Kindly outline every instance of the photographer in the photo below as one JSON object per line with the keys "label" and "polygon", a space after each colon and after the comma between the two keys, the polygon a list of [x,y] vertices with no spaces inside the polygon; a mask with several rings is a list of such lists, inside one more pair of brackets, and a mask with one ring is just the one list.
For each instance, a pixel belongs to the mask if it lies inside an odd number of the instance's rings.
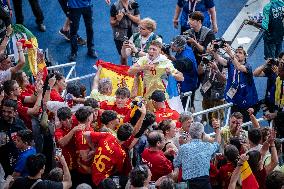
{"label": "photographer", "polygon": [[187,30],[184,34],[185,35],[187,35],[187,40],[188,44],[192,47],[198,64],[200,64],[202,57],[202,53],[203,55],[206,51],[208,45],[211,41],[215,39],[215,35],[213,31],[210,29],[204,26],[202,26],[202,24],[204,20],[204,16],[202,12],[196,11],[189,15],[189,21],[191,29]]}
{"label": "photographer", "polygon": [[[214,62],[214,57],[210,54],[206,54],[208,55],[204,56],[199,68],[199,72],[201,81],[201,87],[200,92],[201,90],[201,95],[203,96],[202,105],[203,110],[204,110],[218,106],[224,104],[224,94],[226,83],[226,75],[225,71],[224,66],[220,64],[216,64],[215,60]],[[220,109],[219,113],[217,112],[213,112],[208,114],[208,119],[209,121],[213,118],[211,117],[218,118],[218,114],[221,117],[219,117],[222,121],[224,118],[224,111]],[[205,119],[205,115],[204,118],[202,119]]]}
{"label": "photographer", "polygon": [[[192,92],[191,99],[191,106],[189,106],[194,108],[194,103],[195,92],[198,87],[198,81],[197,64],[192,48],[187,45],[186,40],[183,36],[179,35],[173,41],[171,48],[173,52],[176,52],[175,59],[176,59],[173,63],[175,68],[182,73],[184,77],[184,81],[180,82],[179,81],[180,87],[180,92],[183,93],[190,91]],[[185,108],[188,96],[184,96],[183,98],[182,96],[182,103],[184,108]]]}
{"label": "photographer", "polygon": [[283,52],[279,54],[278,60],[272,59],[270,59],[266,60],[265,64],[262,65],[255,69],[254,73],[252,74],[256,77],[267,77],[267,83],[265,97],[262,105],[264,114],[275,111],[275,83],[278,73],[278,69],[279,63],[280,63],[284,62],[284,52]]}
{"label": "photographer", "polygon": [[251,107],[255,109],[258,101],[257,91],[254,82],[253,75],[251,66],[247,63],[246,58],[247,54],[243,47],[238,47],[234,54],[229,44],[225,43],[223,48],[228,55],[229,55],[229,59],[227,60],[218,55],[215,47],[214,49],[214,41],[209,50],[213,54],[216,61],[220,64],[228,67],[227,85],[224,93],[226,101],[233,103],[231,111],[232,113],[237,111],[242,113],[244,117],[244,122],[249,121],[249,115],[247,109]]}
{"label": "photographer", "polygon": [[140,57],[145,56],[148,51],[150,44],[153,40],[157,40],[162,43],[162,39],[157,35],[153,32],[156,30],[156,22],[150,18],[145,18],[140,21],[139,25],[139,29],[138,33],[134,33],[129,40],[124,41],[123,44],[121,51],[121,55],[123,63],[121,63],[127,65],[127,57],[131,55],[133,64],[137,62],[139,58]]}
{"label": "photographer", "polygon": [[134,33],[136,33],[138,29],[138,25],[140,21],[140,13],[138,7],[139,7],[138,3],[133,0],[118,0],[113,4],[111,5],[110,14],[111,14],[110,21],[113,31],[114,41],[121,60],[121,64],[125,64],[128,63],[124,60],[123,59],[121,55],[121,51],[123,44],[123,42],[129,39],[133,34]]}

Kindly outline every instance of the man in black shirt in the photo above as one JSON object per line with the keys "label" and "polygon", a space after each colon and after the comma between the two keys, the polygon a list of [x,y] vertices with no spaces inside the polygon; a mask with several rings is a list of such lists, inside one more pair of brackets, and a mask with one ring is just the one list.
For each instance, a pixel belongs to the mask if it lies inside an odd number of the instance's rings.
{"label": "man in black shirt", "polygon": [[17,149],[13,140],[13,139],[16,135],[17,132],[21,130],[27,129],[25,126],[23,121],[17,117],[17,102],[13,100],[6,100],[3,102],[2,111],[2,115],[0,119],[0,162],[2,165],[6,175],[12,174],[13,171],[13,167],[18,157],[19,153],[18,149]]}
{"label": "man in black shirt", "polygon": [[210,29],[202,25],[204,18],[204,17],[203,13],[199,11],[196,11],[189,15],[189,21],[191,29],[188,30],[184,33],[189,36],[187,41],[189,45],[193,48],[194,53],[198,64],[200,64],[202,57],[201,55],[206,53],[206,50],[209,43],[211,43],[212,40],[215,40],[215,36],[214,32]]}

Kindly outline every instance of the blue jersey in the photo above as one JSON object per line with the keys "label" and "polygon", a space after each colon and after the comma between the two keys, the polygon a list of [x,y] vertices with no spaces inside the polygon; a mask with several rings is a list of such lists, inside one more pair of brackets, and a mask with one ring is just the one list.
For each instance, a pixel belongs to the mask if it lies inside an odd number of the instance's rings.
{"label": "blue jersey", "polygon": [[181,9],[182,7],[182,12],[180,18],[180,23],[182,27],[186,27],[188,30],[190,27],[188,23],[188,17],[191,12],[195,11],[199,11],[203,13],[204,15],[203,27],[204,26],[210,28],[211,25],[210,16],[208,12],[208,9],[212,8],[215,6],[213,0],[178,0],[177,4]]}
{"label": "blue jersey", "polygon": [[81,8],[88,7],[92,5],[92,0],[68,0],[68,7],[73,8]]}

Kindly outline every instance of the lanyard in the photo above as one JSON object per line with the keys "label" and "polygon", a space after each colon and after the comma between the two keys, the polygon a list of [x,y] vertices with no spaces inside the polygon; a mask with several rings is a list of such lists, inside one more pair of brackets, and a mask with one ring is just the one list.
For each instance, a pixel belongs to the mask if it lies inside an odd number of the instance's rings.
{"label": "lanyard", "polygon": [[188,0],[189,6],[189,14],[195,11],[196,3],[197,5],[197,0]]}
{"label": "lanyard", "polygon": [[[234,68],[234,72],[232,85],[236,83],[237,83],[237,86],[239,86],[240,76],[240,72],[235,69]],[[236,73],[237,75],[237,82],[236,79]]]}
{"label": "lanyard", "polygon": [[140,37],[140,48],[141,46],[140,50],[144,52],[144,48],[145,48],[149,40],[152,36],[154,33],[150,33],[152,34],[150,35],[149,36],[143,45],[142,40],[141,34]]}

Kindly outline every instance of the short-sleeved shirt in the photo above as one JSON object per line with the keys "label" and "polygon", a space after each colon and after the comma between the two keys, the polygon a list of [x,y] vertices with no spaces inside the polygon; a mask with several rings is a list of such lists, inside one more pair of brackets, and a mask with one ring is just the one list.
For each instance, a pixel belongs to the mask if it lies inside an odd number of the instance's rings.
{"label": "short-sleeved shirt", "polygon": [[68,7],[73,8],[79,8],[90,7],[92,4],[92,0],[68,0]]}
{"label": "short-sleeved shirt", "polygon": [[24,105],[30,108],[31,108],[35,105],[32,103],[24,103],[24,99],[27,97],[29,97],[33,95],[35,91],[35,86],[33,85],[29,85],[31,84],[27,85],[24,89],[22,89],[19,98],[18,96],[18,100],[21,100]]}
{"label": "short-sleeved shirt", "polygon": [[76,153],[74,149],[75,149],[75,139],[73,136],[72,138],[69,142],[69,143],[64,146],[59,146],[59,145],[58,141],[68,134],[72,129],[73,128],[68,129],[62,128],[58,128],[55,130],[55,134],[54,134],[57,145],[58,146],[62,149],[62,153],[70,170],[74,169],[76,165],[77,160],[76,159]]}
{"label": "short-sleeved shirt", "polygon": [[27,176],[29,175],[27,170],[26,167],[26,162],[27,158],[31,155],[35,155],[36,153],[36,149],[33,147],[29,147],[29,148],[22,152],[21,153],[19,156],[15,165],[14,172],[16,172],[20,173],[21,176]]}
{"label": "short-sleeved shirt", "polygon": [[11,71],[11,67],[10,69],[3,71],[5,70],[0,70],[0,83],[2,83],[8,80],[11,80],[11,73],[12,75]]}
{"label": "short-sleeved shirt", "polygon": [[161,177],[167,175],[171,173],[173,169],[173,166],[170,160],[169,161],[165,155],[164,155],[163,151],[159,150],[157,151],[153,151],[148,148],[147,148],[143,151],[142,156],[142,161],[145,165],[146,163],[150,169],[152,174],[152,178],[151,180],[155,181],[159,179]]}
{"label": "short-sleeved shirt", "polygon": [[31,117],[28,113],[28,111],[29,107],[24,106],[21,100],[18,99],[17,102],[18,107],[17,111],[19,115],[19,116],[24,122],[29,129],[31,129],[32,124],[31,121]]}
{"label": "short-sleeved shirt", "polygon": [[226,126],[222,128],[221,132],[222,142],[224,145],[229,144],[230,138],[235,137],[239,137],[241,139],[246,139],[244,140],[248,139],[248,132],[244,130],[241,130],[240,135],[241,136],[233,136],[230,130],[229,126]]}
{"label": "short-sleeved shirt", "polygon": [[[88,167],[90,167],[92,163],[92,159],[88,160],[84,160],[78,155],[82,149],[83,152],[84,151],[90,151],[90,147],[87,142],[83,135],[84,132],[89,131],[94,131],[92,127],[87,127],[89,128],[82,131],[77,131],[75,134],[75,143],[77,155],[78,161],[82,164]],[[82,167],[78,166],[77,169],[80,173],[87,174],[89,173],[84,169]]]}
{"label": "short-sleeved shirt", "polygon": [[222,188],[228,188],[232,174],[235,168],[233,164],[229,162],[228,163],[222,166],[219,170],[218,175],[218,179],[219,183],[221,183]]}
{"label": "short-sleeved shirt", "polygon": [[[34,179],[30,179],[27,177],[20,177],[15,180],[10,189],[30,189],[33,184],[38,180]],[[63,189],[63,185],[62,182],[58,182],[46,180],[42,180],[44,181],[40,181],[34,188],[35,189]]]}
{"label": "short-sleeved shirt", "polygon": [[112,110],[116,112],[117,112],[119,118],[123,118],[120,120],[123,120],[122,123],[125,123],[130,121],[130,117],[131,111],[130,103],[128,101],[125,107],[121,108],[117,107],[116,103],[115,102],[111,102],[105,101],[101,103],[100,104],[100,108],[104,110]]}
{"label": "short-sleeved shirt", "polygon": [[[233,104],[238,106],[239,108],[246,109],[253,106],[254,105],[258,102],[258,97],[253,77],[252,68],[248,63],[243,64],[246,67],[247,73],[238,71],[234,66],[231,60],[229,60],[227,64],[228,64],[228,69],[227,84],[225,90],[225,100],[228,102],[232,102]],[[237,90],[233,98],[228,97],[228,92],[231,88],[235,89]]]}
{"label": "short-sleeved shirt", "polygon": [[61,96],[59,92],[54,89],[51,89],[50,96],[50,101],[55,101],[64,102],[64,98]]}
{"label": "short-sleeved shirt", "polygon": [[106,178],[107,178],[114,174],[115,170],[119,173],[123,172],[125,157],[126,159],[126,154],[117,140],[111,133],[107,132],[91,132],[91,139],[93,143],[97,146],[93,163],[92,168],[92,179],[94,184],[97,185]]}
{"label": "short-sleeved shirt", "polygon": [[219,144],[216,142],[212,143],[206,142],[201,141],[201,139],[192,139],[190,143],[183,144],[180,148],[177,156],[174,160],[174,167],[176,168],[181,167],[182,169],[182,178],[185,180],[192,179],[203,176],[209,176],[209,172],[211,156],[219,149]]}
{"label": "short-sleeved shirt", "polygon": [[176,111],[169,108],[161,108],[159,109],[154,112],[156,116],[156,122],[159,123],[164,120],[168,119],[172,119],[175,123],[179,122],[179,113]]}
{"label": "short-sleeved shirt", "polygon": [[[171,73],[173,73],[177,71],[174,67],[171,61],[164,56],[165,55],[160,55],[157,59],[153,61],[154,66],[155,65],[154,69],[150,70],[143,71],[144,92],[144,96],[146,99],[156,90],[160,90],[165,91],[166,89],[166,78],[167,80],[166,68],[168,68],[169,69]],[[137,63],[141,67],[149,63],[149,61],[148,56],[144,56],[140,58],[139,59]]]}
{"label": "short-sleeved shirt", "polygon": [[[196,1],[188,0],[178,0],[177,3],[177,4],[181,9],[182,7],[182,14],[181,12],[180,22],[182,27],[190,28],[188,22],[188,18],[189,14],[193,12],[194,10],[197,11],[201,11],[204,15],[205,19],[204,17],[203,26],[210,28],[209,27],[211,26],[210,17],[209,12],[208,14],[208,9],[212,8],[215,6],[213,0],[194,0]],[[196,2],[196,6],[189,7],[189,3],[192,2]],[[193,5],[195,4],[190,4]]]}
{"label": "short-sleeved shirt", "polygon": [[115,101],[115,97],[113,96],[104,95],[100,93],[99,92],[97,89],[93,89],[91,92],[90,97],[95,99],[100,102],[106,101],[110,102],[114,102]]}

